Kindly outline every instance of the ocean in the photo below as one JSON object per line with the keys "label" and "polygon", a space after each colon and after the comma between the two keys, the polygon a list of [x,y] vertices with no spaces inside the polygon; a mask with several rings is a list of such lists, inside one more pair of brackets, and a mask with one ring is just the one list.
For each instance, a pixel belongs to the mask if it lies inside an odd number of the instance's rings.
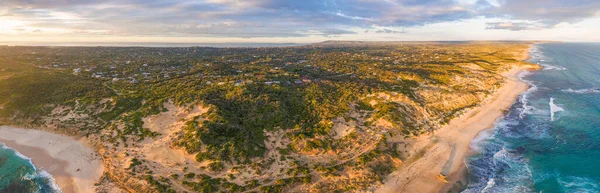
{"label": "ocean", "polygon": [[541,192],[545,193],[560,192],[600,192],[600,44],[588,43],[549,43],[536,45],[531,49],[529,62],[540,64],[543,70],[521,73],[521,79],[531,85],[530,89],[521,95],[519,99],[510,109],[507,115],[498,121],[494,129],[482,132],[472,141],[471,146],[478,153],[466,159],[470,182],[465,192]]}
{"label": "ocean", "polygon": [[50,174],[44,170],[36,168],[33,164],[30,159],[21,154],[17,151],[9,147],[4,144],[0,143],[0,193],[56,193],[61,192],[60,189]]}

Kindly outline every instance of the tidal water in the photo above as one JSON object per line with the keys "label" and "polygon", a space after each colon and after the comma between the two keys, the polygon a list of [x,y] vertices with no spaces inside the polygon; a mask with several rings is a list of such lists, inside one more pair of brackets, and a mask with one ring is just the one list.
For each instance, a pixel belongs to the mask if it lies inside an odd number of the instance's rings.
{"label": "tidal water", "polygon": [[0,193],[54,193],[61,192],[60,189],[50,174],[45,171],[34,166],[30,159],[21,154],[17,151],[0,143]]}
{"label": "tidal water", "polygon": [[531,57],[528,62],[543,65],[543,70],[523,73],[520,78],[531,85],[530,89],[521,95],[519,99],[510,109],[508,115],[498,121],[495,128],[481,133],[472,142],[470,146],[479,153],[467,159],[470,182],[465,192],[541,192],[545,193],[558,192],[600,192],[600,44],[586,43],[549,43],[535,45],[530,51]]}

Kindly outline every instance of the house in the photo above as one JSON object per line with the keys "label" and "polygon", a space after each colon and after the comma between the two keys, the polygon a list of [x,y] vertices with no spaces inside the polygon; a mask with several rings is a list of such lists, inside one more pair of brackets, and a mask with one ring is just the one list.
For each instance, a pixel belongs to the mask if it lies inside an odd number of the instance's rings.
{"label": "house", "polygon": [[313,82],[307,77],[302,77],[302,82],[307,83]]}
{"label": "house", "polygon": [[239,86],[245,83],[243,82],[245,81],[239,80],[237,80],[234,85],[235,86]]}
{"label": "house", "polygon": [[268,81],[263,83],[267,84],[265,85],[270,85],[274,83],[272,81]]}
{"label": "house", "polygon": [[303,83],[302,80],[297,80],[293,82],[296,84],[302,84]]}

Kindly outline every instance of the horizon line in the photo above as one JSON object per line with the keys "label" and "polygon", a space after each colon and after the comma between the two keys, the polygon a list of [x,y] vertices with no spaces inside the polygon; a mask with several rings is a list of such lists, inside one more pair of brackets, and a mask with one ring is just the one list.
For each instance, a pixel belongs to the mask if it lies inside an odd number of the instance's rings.
{"label": "horizon line", "polygon": [[342,42],[371,43],[383,43],[387,42],[392,43],[443,43],[462,42],[466,43],[471,42],[517,42],[540,43],[600,43],[596,41],[566,41],[544,40],[412,40],[408,41],[402,40],[385,41],[377,40],[327,40],[323,41],[302,43],[290,42],[150,42],[152,41],[144,42],[70,42],[46,42],[24,41],[0,41],[0,46],[31,47],[225,47],[286,47],[303,46],[317,44]]}

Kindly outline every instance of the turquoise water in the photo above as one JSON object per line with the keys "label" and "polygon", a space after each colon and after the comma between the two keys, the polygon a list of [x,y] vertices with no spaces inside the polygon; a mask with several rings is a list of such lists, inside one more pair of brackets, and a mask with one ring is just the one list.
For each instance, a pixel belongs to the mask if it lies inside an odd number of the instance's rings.
{"label": "turquoise water", "polygon": [[533,87],[520,97],[519,101],[511,107],[508,115],[499,121],[494,129],[482,133],[472,142],[471,147],[480,153],[467,159],[470,176],[470,184],[464,192],[600,192],[600,44],[582,43],[552,43],[536,45],[530,52],[532,57],[528,62],[537,63],[543,66],[543,70],[522,74],[521,78]]}
{"label": "turquoise water", "polygon": [[30,159],[24,156],[18,152],[0,143],[0,193],[53,193],[60,192],[60,188],[55,183],[50,174],[42,170],[38,170],[32,163]]}

